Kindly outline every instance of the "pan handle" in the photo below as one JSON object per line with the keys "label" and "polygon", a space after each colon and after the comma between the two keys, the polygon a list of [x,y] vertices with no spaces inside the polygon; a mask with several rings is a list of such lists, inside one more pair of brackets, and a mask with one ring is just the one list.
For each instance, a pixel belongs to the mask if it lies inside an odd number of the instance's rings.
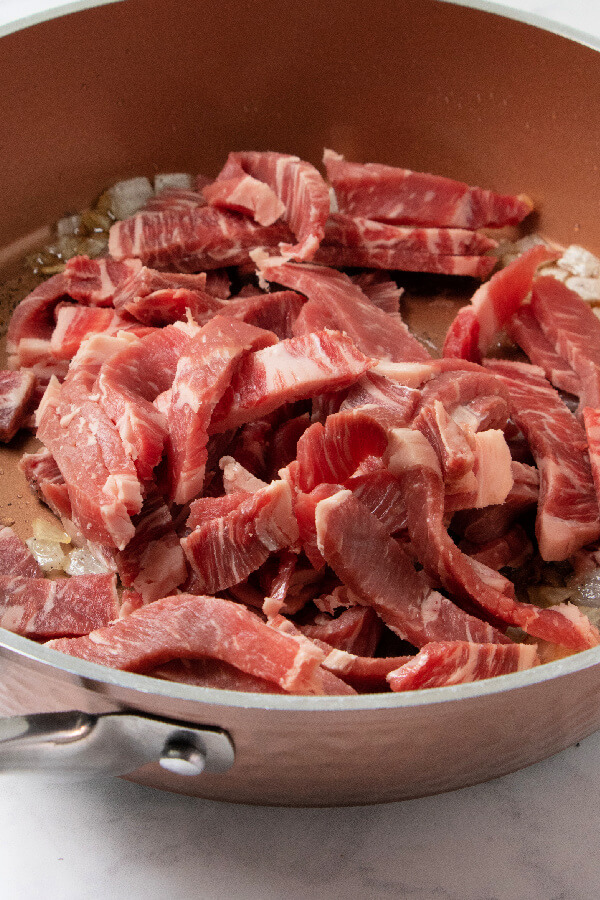
{"label": "pan handle", "polygon": [[234,745],[228,734],[221,729],[180,723],[129,712],[92,715],[77,711],[0,718],[0,772],[23,772],[42,771],[62,779],[74,780],[129,774],[144,765],[157,762],[166,770],[179,776],[197,776],[203,773],[219,773],[227,771],[234,763]]}

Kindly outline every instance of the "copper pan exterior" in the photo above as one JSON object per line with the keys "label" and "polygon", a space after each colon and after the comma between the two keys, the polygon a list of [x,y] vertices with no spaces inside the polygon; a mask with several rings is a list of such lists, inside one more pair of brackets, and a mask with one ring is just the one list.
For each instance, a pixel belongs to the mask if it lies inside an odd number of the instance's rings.
{"label": "copper pan exterior", "polygon": [[[126,176],[171,171],[216,172],[230,149],[274,149],[293,152],[319,165],[324,145],[361,161],[379,161],[433,171],[506,192],[528,192],[540,213],[532,228],[562,243],[576,242],[600,253],[600,53],[547,31],[483,11],[427,0],[345,0],[314,0],[286,6],[273,2],[128,0],[76,13],[12,33],[0,40],[0,244],[7,273],[32,232],[87,204],[106,186]],[[76,661],[3,631],[0,647],[0,710],[4,715],[77,709],[97,713],[126,709],[226,729],[235,743],[236,763],[227,773],[184,778],[150,765],[134,773],[133,780],[169,790],[228,801],[293,805],[323,805],[380,802],[419,796],[468,785],[510,772],[561,750],[600,727],[600,648],[523,673],[480,683],[411,694],[342,698],[265,697],[173,685]],[[36,509],[16,468],[20,445],[0,452],[0,514],[26,536]],[[420,313],[430,331],[438,329],[435,304]]]}

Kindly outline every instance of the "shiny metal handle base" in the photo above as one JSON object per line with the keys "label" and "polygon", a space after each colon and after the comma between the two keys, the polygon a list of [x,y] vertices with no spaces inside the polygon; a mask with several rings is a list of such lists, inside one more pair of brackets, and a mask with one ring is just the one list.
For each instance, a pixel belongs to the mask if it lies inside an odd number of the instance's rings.
{"label": "shiny metal handle base", "polygon": [[204,773],[219,773],[227,771],[234,763],[234,746],[228,734],[220,729],[179,723],[135,713],[113,713],[91,715],[77,711],[59,713],[46,713],[0,719],[0,772],[28,772],[39,771],[60,779],[75,780],[130,774],[145,764],[157,762],[166,770],[179,776],[196,776]]}

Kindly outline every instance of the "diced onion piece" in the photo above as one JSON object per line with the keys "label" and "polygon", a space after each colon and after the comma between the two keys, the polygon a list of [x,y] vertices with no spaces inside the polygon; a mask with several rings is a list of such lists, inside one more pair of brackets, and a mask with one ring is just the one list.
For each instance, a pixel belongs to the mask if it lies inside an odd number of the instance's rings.
{"label": "diced onion piece", "polygon": [[33,537],[39,541],[50,541],[57,542],[61,544],[67,544],[71,543],[71,539],[59,523],[40,518],[35,518],[32,523]]}
{"label": "diced onion piece", "polygon": [[565,282],[566,286],[577,293],[584,301],[593,303],[600,302],[600,277],[568,276]]}
{"label": "diced onion piece", "polygon": [[590,252],[578,245],[570,245],[558,261],[557,265],[572,274],[584,278],[594,278],[600,276],[600,260]]}
{"label": "diced onion piece", "polygon": [[582,579],[575,587],[572,591],[569,599],[579,605],[600,608],[600,567]]}
{"label": "diced onion piece", "polygon": [[65,572],[70,575],[106,574],[112,571],[106,563],[91,553],[89,549],[74,549],[69,555],[67,563],[65,567]]}
{"label": "diced onion piece", "polygon": [[157,194],[166,189],[177,189],[192,190],[193,184],[193,180],[191,175],[187,173],[160,173],[155,176],[154,181],[154,189]]}
{"label": "diced onion piece", "polygon": [[81,226],[81,214],[70,215],[59,220],[56,225],[56,232],[59,238],[60,237],[77,234]]}
{"label": "diced onion piece", "polygon": [[56,541],[44,540],[39,540],[35,538],[30,538],[25,541],[32,554],[44,572],[63,570],[67,560],[60,543]]}
{"label": "diced onion piece", "polygon": [[154,193],[152,186],[148,178],[141,176],[118,182],[108,190],[112,212],[117,220],[125,219],[133,215],[142,208]]}

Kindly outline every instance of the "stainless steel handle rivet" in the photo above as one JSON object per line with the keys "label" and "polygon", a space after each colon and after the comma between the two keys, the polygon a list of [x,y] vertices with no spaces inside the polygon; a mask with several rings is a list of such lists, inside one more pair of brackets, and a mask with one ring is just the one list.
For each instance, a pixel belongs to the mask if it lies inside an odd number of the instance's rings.
{"label": "stainless steel handle rivet", "polygon": [[167,741],[159,761],[160,766],[174,774],[185,776],[196,776],[201,774],[204,770],[206,762],[205,754],[191,742],[180,738],[175,738]]}

